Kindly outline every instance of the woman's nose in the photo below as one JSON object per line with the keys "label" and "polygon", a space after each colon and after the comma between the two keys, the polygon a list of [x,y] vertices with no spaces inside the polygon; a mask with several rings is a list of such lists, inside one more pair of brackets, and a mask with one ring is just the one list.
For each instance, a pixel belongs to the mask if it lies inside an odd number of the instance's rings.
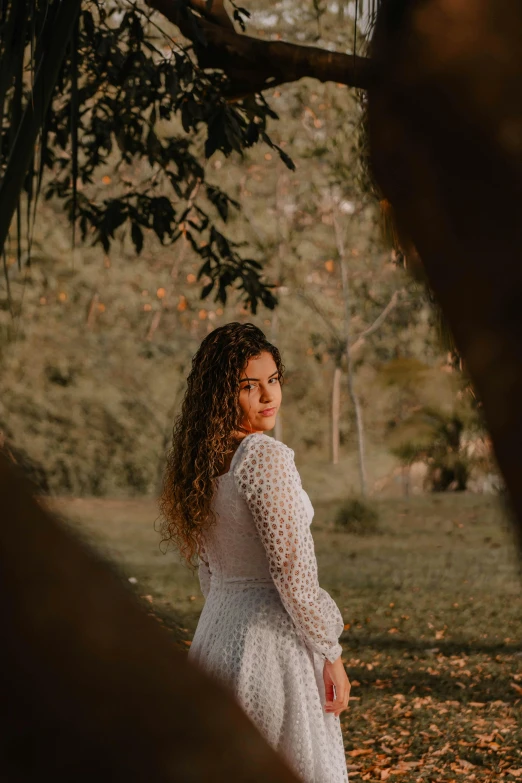
{"label": "woman's nose", "polygon": [[270,387],[265,387],[261,386],[261,394],[260,399],[267,402],[270,401],[272,396],[271,393]]}

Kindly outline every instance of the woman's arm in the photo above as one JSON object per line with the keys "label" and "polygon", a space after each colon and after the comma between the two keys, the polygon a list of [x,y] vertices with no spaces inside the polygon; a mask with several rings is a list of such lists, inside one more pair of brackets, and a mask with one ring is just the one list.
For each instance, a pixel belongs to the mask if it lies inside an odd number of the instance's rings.
{"label": "woman's arm", "polygon": [[234,473],[239,492],[247,502],[268,558],[270,573],[285,607],[292,619],[300,636],[309,647],[331,662],[341,655],[342,649],[338,641],[344,625],[340,611],[330,595],[319,586],[314,545],[304,504],[300,478],[294,462],[293,451],[281,443],[266,436],[254,434],[245,441],[242,454]]}

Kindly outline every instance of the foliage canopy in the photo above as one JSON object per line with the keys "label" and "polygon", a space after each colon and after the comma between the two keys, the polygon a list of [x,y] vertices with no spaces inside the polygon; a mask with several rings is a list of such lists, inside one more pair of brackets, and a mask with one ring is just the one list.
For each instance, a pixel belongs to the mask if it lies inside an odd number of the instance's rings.
{"label": "foliage canopy", "polygon": [[[249,12],[234,5],[230,18],[222,2],[104,2],[100,0],[6,0],[0,19],[0,109],[3,113],[1,148],[2,179],[0,189],[5,214],[0,222],[0,246],[4,246],[13,212],[17,211],[18,263],[21,268],[21,238],[24,233],[30,249],[31,226],[38,197],[62,199],[74,230],[78,225],[82,239],[101,244],[108,252],[119,228],[128,230],[138,254],[142,250],[144,231],[152,231],[163,245],[174,245],[183,235],[201,259],[200,277],[210,278],[202,291],[203,299],[211,293],[223,304],[231,287],[239,289],[248,308],[255,312],[259,302],[272,309],[277,301],[258,260],[244,255],[244,248],[219,227],[239,205],[220,186],[207,181],[205,161],[218,150],[226,156],[244,150],[261,141],[275,149],[287,167],[294,168],[291,159],[267,134],[267,119],[278,117],[262,95],[262,89],[309,74],[325,80],[345,77],[356,86],[365,85],[366,59],[304,45],[265,41],[243,35]],[[114,150],[118,150],[118,186],[100,194],[99,180],[111,176],[106,170]],[[375,12],[374,1],[366,11]]]}

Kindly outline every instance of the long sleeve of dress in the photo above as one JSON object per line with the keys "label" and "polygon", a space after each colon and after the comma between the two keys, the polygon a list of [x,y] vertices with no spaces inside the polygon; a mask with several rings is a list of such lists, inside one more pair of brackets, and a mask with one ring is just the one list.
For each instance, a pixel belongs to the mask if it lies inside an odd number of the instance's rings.
{"label": "long sleeve of dress", "polygon": [[200,546],[200,551],[198,557],[199,562],[198,567],[198,574],[201,592],[206,600],[210,588],[211,573],[206,552],[202,546]]}
{"label": "long sleeve of dress", "polygon": [[270,573],[284,605],[292,619],[299,635],[307,646],[332,662],[340,656],[342,649],[338,639],[344,628],[342,615],[332,597],[319,586],[316,556],[299,475],[294,460],[294,452],[283,444],[269,437],[255,434],[246,439],[234,473],[239,493],[246,500],[267,555]]}

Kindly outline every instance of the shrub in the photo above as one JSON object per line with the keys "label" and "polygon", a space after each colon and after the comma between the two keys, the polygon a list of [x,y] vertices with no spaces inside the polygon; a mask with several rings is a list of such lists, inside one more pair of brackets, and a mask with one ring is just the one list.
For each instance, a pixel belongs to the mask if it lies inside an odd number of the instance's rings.
{"label": "shrub", "polygon": [[427,465],[426,487],[430,492],[459,491],[466,490],[474,460],[468,455],[465,437],[466,425],[472,421],[472,414],[463,408],[448,412],[433,407],[423,406],[418,409],[396,429],[393,440],[397,443],[389,449],[401,462],[404,466],[409,466],[417,460]]}
{"label": "shrub", "polygon": [[374,535],[380,532],[378,511],[372,504],[361,498],[356,497],[345,500],[337,510],[334,520],[334,526],[337,531],[349,533],[356,535]]}

